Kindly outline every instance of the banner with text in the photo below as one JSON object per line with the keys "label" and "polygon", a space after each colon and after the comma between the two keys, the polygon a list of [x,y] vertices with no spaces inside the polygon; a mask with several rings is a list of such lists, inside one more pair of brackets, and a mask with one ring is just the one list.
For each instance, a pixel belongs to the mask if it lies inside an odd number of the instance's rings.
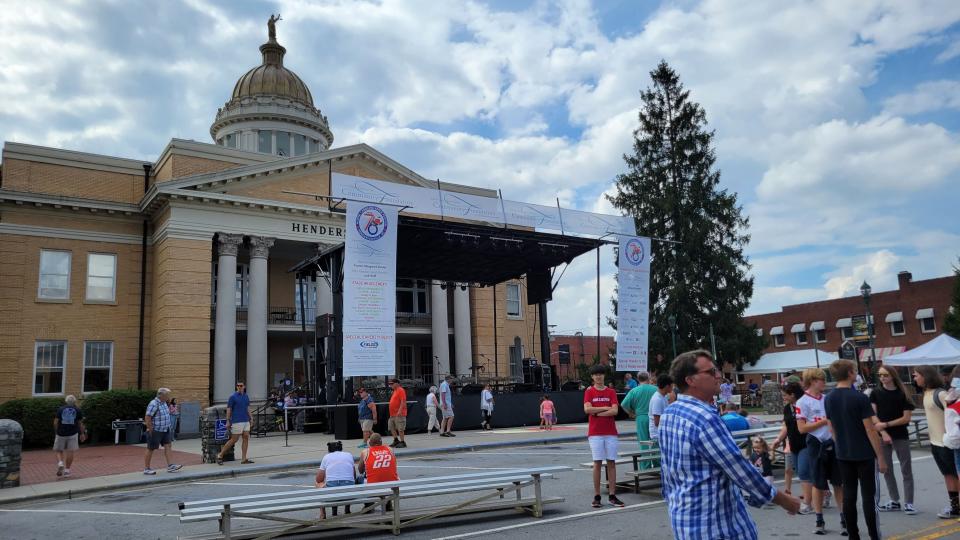
{"label": "banner with text", "polygon": [[648,360],[649,285],[650,273],[650,238],[621,236],[619,244],[617,334],[616,369],[620,371],[638,372],[647,370]]}
{"label": "banner with text", "polygon": [[343,376],[395,376],[395,336],[397,243],[398,213],[396,207],[349,201],[347,204],[343,304]]}
{"label": "banner with text", "polygon": [[608,234],[631,235],[636,233],[633,217],[610,215],[514,201],[478,195],[370,179],[333,172],[331,197],[404,207],[404,211],[425,215],[452,217],[558,231],[570,234],[583,234],[601,236]]}

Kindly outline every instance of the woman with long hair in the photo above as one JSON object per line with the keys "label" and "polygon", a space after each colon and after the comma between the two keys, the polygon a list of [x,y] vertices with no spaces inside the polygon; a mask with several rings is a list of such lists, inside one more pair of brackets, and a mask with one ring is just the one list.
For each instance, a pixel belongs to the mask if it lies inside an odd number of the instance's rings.
{"label": "woman with long hair", "polygon": [[[886,463],[890,464],[884,475],[890,500],[878,508],[882,511],[901,511],[910,515],[916,514],[913,504],[914,500],[914,490],[910,446],[908,428],[915,405],[908,394],[904,385],[894,368],[882,365],[878,370],[880,385],[870,393],[870,399],[874,410],[880,422],[877,426],[881,436],[881,447]],[[901,506],[896,476],[892,466],[894,451],[899,459],[903,484],[904,500]]]}
{"label": "woman with long hair", "polygon": [[957,471],[952,450],[944,446],[943,439],[945,431],[945,413],[947,393],[944,389],[943,378],[935,366],[922,365],[916,367],[913,376],[914,381],[918,388],[923,390],[923,406],[927,421],[931,452],[938,468],[944,479],[950,504],[936,515],[942,519],[953,519],[960,518],[960,498],[958,492],[959,485]]}

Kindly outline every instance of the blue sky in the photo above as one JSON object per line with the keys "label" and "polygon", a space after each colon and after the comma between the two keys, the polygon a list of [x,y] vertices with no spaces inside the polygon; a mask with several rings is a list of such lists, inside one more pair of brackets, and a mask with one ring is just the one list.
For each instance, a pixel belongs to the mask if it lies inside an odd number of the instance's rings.
{"label": "blue sky", "polygon": [[[917,279],[948,275],[960,252],[960,47],[960,1],[843,0],[742,2],[736,0],[467,2],[461,1],[222,2],[185,0],[165,2],[26,2],[0,11],[0,30],[6,41],[0,52],[0,139],[153,160],[172,136],[209,142],[209,125],[239,76],[257,64],[269,14],[280,12],[279,39],[288,49],[286,64],[308,83],[318,107],[328,116],[338,145],[366,142],[429,178],[502,189],[508,198],[610,212],[602,196],[625,168],[620,155],[630,150],[641,90],[659,59],[668,60],[706,113],[715,137],[723,187],[737,192],[751,225],[750,257],[757,286],[750,314],[776,310],[780,305],[850,295],[866,279],[877,291],[895,288],[897,270],[911,270]],[[562,332],[596,332],[594,259],[586,256],[567,269],[550,309],[551,322]],[[603,252],[601,282],[604,312],[613,288],[612,252]]]}

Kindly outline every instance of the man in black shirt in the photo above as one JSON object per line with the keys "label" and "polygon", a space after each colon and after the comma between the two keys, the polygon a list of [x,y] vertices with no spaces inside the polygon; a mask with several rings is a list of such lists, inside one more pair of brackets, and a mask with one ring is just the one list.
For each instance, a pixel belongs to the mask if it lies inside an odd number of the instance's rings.
{"label": "man in black shirt", "polygon": [[868,398],[852,388],[857,376],[856,366],[850,360],[839,360],[830,365],[830,371],[838,386],[826,396],[824,406],[827,418],[836,442],[836,454],[843,482],[843,511],[849,537],[855,540],[860,538],[856,511],[857,487],[859,482],[862,496],[863,512],[870,538],[876,540],[881,537],[877,521],[876,468],[883,474],[888,468],[880,448],[880,438],[874,425],[878,421]]}
{"label": "man in black shirt", "polygon": [[65,404],[58,409],[54,419],[54,424],[56,436],[53,448],[58,459],[57,476],[70,476],[75,451],[79,449],[79,442],[85,439],[85,431],[82,419],[83,415],[81,411],[76,405],[76,398],[72,394],[65,397]]}

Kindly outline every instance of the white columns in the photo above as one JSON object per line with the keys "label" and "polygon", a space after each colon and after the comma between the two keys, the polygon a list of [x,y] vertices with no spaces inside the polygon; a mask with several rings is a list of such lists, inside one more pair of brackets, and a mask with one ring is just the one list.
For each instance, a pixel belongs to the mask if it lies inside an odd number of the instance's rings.
{"label": "white columns", "polygon": [[461,376],[466,375],[476,375],[471,371],[472,363],[472,345],[471,334],[469,289],[458,286],[454,286],[454,332],[456,373]]}
{"label": "white columns", "polygon": [[432,344],[435,366],[434,381],[440,381],[446,375],[450,373],[450,362],[448,328],[447,301],[446,289],[441,288],[440,283],[431,283],[431,324]]}
{"label": "white columns", "polygon": [[242,242],[243,236],[220,233],[218,237],[218,265],[216,299],[214,365],[214,403],[225,403],[233,392],[236,379],[236,300],[235,291],[238,247]]}
{"label": "white columns", "polygon": [[267,260],[269,249],[275,243],[273,238],[250,236],[250,279],[247,324],[247,340],[246,377],[247,391],[251,401],[262,401],[267,398],[268,390],[267,320],[268,310],[267,302],[268,274]]}

